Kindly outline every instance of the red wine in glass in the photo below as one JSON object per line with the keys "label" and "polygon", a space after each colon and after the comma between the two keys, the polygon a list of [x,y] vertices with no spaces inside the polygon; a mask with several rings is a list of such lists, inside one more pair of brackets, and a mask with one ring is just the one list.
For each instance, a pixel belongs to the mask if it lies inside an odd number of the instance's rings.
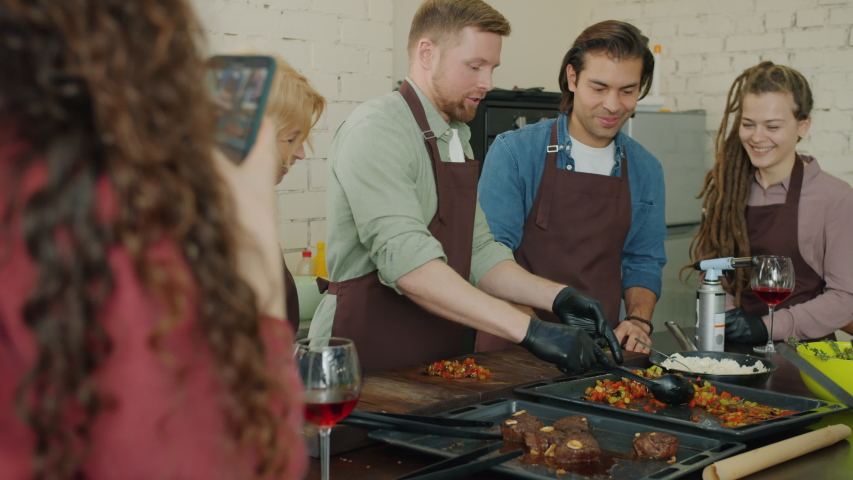
{"label": "red wine in glass", "polygon": [[792,294],[792,289],[779,287],[753,287],[753,292],[759,300],[763,301],[766,305],[777,305],[787,299]]}
{"label": "red wine in glass", "polygon": [[322,337],[298,340],[295,356],[305,391],[304,396],[305,404],[304,415],[306,420],[317,425],[320,442],[321,476],[322,480],[329,480],[330,434],[332,426],[350,414],[358,401],[362,383],[362,375],[354,343],[349,339],[334,337]]}
{"label": "red wine in glass", "polygon": [[781,256],[765,255],[757,257],[757,262],[752,268],[750,285],[755,296],[767,304],[770,318],[770,326],[766,345],[754,347],[753,350],[758,353],[769,354],[777,353],[773,341],[773,332],[775,307],[790,296],[795,284],[795,277],[793,265],[790,258]]}
{"label": "red wine in glass", "polygon": [[321,389],[313,389],[305,392],[305,418],[306,420],[319,426],[331,426],[345,418],[352,412],[359,400],[358,392],[329,390]]}

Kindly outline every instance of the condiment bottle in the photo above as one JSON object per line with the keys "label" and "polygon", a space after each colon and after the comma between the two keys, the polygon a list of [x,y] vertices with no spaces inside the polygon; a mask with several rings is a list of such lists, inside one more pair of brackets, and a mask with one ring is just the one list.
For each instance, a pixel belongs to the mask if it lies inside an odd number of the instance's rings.
{"label": "condiment bottle", "polygon": [[321,277],[328,278],[328,272],[326,264],[325,249],[325,242],[317,242],[317,255],[314,260],[315,268],[315,272],[316,276]]}
{"label": "condiment bottle", "polygon": [[312,255],[310,251],[307,250],[302,252],[302,259],[298,265],[294,274],[298,276],[315,276],[315,267],[314,263],[311,259]]}

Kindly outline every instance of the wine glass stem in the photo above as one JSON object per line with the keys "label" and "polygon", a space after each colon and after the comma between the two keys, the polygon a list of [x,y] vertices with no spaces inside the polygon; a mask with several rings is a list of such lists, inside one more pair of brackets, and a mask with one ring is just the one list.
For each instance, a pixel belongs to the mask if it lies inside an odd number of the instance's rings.
{"label": "wine glass stem", "polygon": [[320,450],[321,466],[321,476],[322,480],[329,480],[330,476],[330,439],[331,427],[320,427],[319,430]]}
{"label": "wine glass stem", "polygon": [[767,346],[770,350],[773,345],[773,335],[774,323],[774,319],[775,305],[768,305],[770,318],[770,328]]}

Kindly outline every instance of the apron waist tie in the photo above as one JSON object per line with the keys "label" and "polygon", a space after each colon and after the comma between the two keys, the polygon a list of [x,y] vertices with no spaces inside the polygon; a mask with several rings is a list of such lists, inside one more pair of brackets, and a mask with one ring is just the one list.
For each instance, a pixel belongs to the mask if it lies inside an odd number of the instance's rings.
{"label": "apron waist tie", "polygon": [[332,282],[325,278],[321,277],[317,277],[316,282],[319,292],[322,294],[327,292],[334,295],[338,295],[340,290],[340,282]]}

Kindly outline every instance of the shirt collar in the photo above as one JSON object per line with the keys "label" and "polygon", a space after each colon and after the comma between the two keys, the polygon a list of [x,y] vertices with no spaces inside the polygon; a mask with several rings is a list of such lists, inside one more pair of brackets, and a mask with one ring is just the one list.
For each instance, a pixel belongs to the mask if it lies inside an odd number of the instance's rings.
{"label": "shirt collar", "polygon": [[[572,144],[570,135],[568,129],[568,114],[564,113],[561,113],[557,120],[558,124],[558,148],[565,149],[568,154],[571,155]],[[624,144],[625,140],[624,134],[620,131],[617,134],[614,140],[615,144],[614,154],[617,165],[621,165],[622,155],[625,148]]]}
{"label": "shirt collar", "polygon": [[463,145],[470,140],[470,129],[467,124],[453,119],[450,123],[446,122],[431,102],[415,82],[410,78],[406,76],[406,80],[416,93],[424,109],[430,129],[434,132],[436,139],[440,141],[449,142],[452,137],[451,128],[458,129],[458,134]]}
{"label": "shirt collar", "polygon": [[[803,182],[805,183],[809,180],[818,175],[820,168],[815,158],[811,156],[802,154],[796,154],[796,161],[800,161],[805,162],[803,176]],[[790,175],[781,181],[770,185],[765,189],[762,184],[759,170],[756,169],[754,177],[755,181],[762,189],[766,191],[776,186],[780,186],[787,192],[789,188],[791,177]]]}

